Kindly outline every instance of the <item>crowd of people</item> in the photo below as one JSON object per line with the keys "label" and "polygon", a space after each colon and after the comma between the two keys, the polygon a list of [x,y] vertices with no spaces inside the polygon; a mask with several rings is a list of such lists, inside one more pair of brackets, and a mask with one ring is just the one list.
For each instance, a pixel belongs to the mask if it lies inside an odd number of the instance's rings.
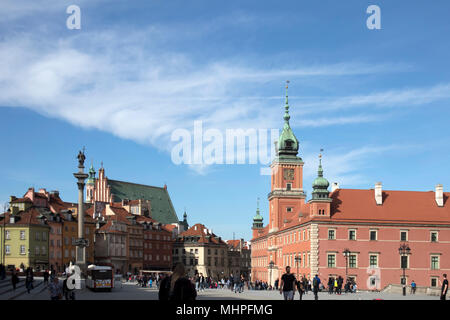
{"label": "crowd of people", "polygon": [[[324,291],[327,289],[329,294],[342,294],[342,289],[344,280],[341,276],[335,277],[329,277],[326,288],[325,286],[317,274],[313,277],[312,281],[307,279],[304,274],[302,278],[298,279],[290,271],[290,267],[286,266],[286,272],[282,276],[279,290],[285,300],[293,300],[296,292],[299,292],[299,299],[302,300],[303,295],[308,293],[308,291],[313,291],[315,300],[318,300],[318,292]],[[356,282],[352,279],[348,278],[344,287],[345,293],[355,293],[357,288]],[[278,279],[275,283],[276,288],[278,291]]]}

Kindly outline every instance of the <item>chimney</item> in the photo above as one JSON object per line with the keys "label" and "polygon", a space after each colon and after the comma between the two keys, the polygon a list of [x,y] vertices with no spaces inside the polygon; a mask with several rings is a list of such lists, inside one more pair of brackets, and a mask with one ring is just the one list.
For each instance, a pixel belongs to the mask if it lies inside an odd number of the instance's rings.
{"label": "chimney", "polygon": [[435,200],[438,206],[441,207],[444,205],[443,200],[443,185],[441,184],[437,184],[435,188]]}
{"label": "chimney", "polygon": [[375,182],[375,200],[377,205],[382,205],[382,184],[381,182],[377,182],[376,184]]}
{"label": "chimney", "polygon": [[334,182],[333,181],[332,186],[331,192],[333,192],[338,189],[339,189],[339,184],[338,182]]}

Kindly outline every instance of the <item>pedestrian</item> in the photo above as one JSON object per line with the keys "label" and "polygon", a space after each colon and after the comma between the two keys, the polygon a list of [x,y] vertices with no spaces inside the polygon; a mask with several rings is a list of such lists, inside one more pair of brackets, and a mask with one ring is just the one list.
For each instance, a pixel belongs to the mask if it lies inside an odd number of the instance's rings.
{"label": "pedestrian", "polygon": [[197,293],[194,286],[190,280],[186,277],[184,265],[181,263],[179,263],[176,265],[170,280],[170,285],[169,300],[176,301],[193,301],[196,299]]}
{"label": "pedestrian", "polygon": [[27,290],[27,291],[29,294],[32,288],[33,278],[33,272],[30,266],[26,270],[25,286]]}
{"label": "pedestrian", "polygon": [[307,294],[308,292],[308,282],[305,274],[304,274],[302,279],[304,290],[304,294]]}
{"label": "pedestrian", "polygon": [[278,290],[279,283],[279,279],[276,279],[274,285],[275,285],[275,289]]}
{"label": "pedestrian", "polygon": [[43,274],[44,284],[45,285],[49,286],[48,285],[49,274],[48,270],[45,270]]}
{"label": "pedestrian", "polygon": [[50,296],[51,300],[61,300],[62,298],[62,292],[61,287],[59,283],[59,279],[56,277],[54,277],[53,280],[48,287],[50,292]]}
{"label": "pedestrian", "polygon": [[338,278],[338,294],[341,295],[342,291],[343,279],[340,275]]}
{"label": "pedestrian", "polygon": [[414,280],[412,280],[411,285],[411,294],[415,294],[416,288],[416,284]]}
{"label": "pedestrian", "polygon": [[17,274],[13,268],[12,273],[12,275],[11,280],[14,292],[16,290],[16,286],[19,281],[18,275]]}
{"label": "pedestrian", "polygon": [[62,292],[65,298],[65,300],[75,300],[75,289],[71,287],[69,287],[68,282],[70,275],[67,275],[65,279],[63,281],[62,288]]}
{"label": "pedestrian", "polygon": [[293,300],[294,298],[294,285],[296,280],[294,275],[290,273],[290,266],[286,266],[286,273],[282,275],[281,279],[280,288],[280,294],[284,294],[284,300]]}
{"label": "pedestrian", "polygon": [[336,279],[334,279],[334,290],[335,294],[338,294],[338,280]]}
{"label": "pedestrian", "polygon": [[296,281],[297,289],[299,293],[299,300],[302,300],[302,296],[303,296],[305,290],[304,287],[303,279],[299,279],[301,280]]}
{"label": "pedestrian", "polygon": [[312,283],[313,287],[313,289],[315,300],[318,300],[318,295],[319,287],[320,281],[321,283],[320,279],[317,274],[316,274],[314,278]]}
{"label": "pedestrian", "polygon": [[448,290],[448,286],[449,286],[447,278],[447,274],[443,274],[443,279],[444,277],[442,284],[440,300],[446,300],[446,295]]}
{"label": "pedestrian", "polygon": [[238,274],[235,274],[235,277],[233,283],[234,281],[234,293],[237,293],[239,289],[240,283],[240,278]]}
{"label": "pedestrian", "polygon": [[5,279],[6,273],[6,269],[3,263],[1,264],[0,265],[0,279],[3,280]]}
{"label": "pedestrian", "polygon": [[333,290],[334,281],[333,277],[329,277],[327,285],[328,285],[328,290],[329,294],[332,294]]}

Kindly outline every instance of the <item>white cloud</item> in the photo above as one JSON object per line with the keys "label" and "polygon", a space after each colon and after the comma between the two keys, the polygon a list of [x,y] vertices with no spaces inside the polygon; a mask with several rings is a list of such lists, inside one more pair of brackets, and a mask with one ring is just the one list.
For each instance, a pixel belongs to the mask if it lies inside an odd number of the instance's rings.
{"label": "white cloud", "polygon": [[[391,72],[403,68],[385,64],[339,63],[327,65],[299,65],[293,68],[261,68],[257,61],[250,63],[243,58],[239,61],[222,61],[198,64],[189,55],[161,49],[159,45],[166,31],[161,27],[151,26],[141,30],[115,29],[99,32],[86,31],[63,37],[40,37],[27,33],[5,36],[0,43],[0,106],[25,107],[40,113],[65,120],[77,126],[97,129],[169,152],[172,146],[170,135],[177,128],[192,128],[194,120],[204,120],[204,129],[213,128],[223,131],[233,128],[280,128],[283,97],[263,96],[268,83],[282,83],[288,78],[338,77]],[[292,114],[354,107],[375,104],[379,105],[409,102],[420,104],[448,97],[448,84],[430,88],[392,91],[372,94],[368,96],[357,96],[306,102],[291,110]],[[370,112],[358,115],[329,114],[326,118],[300,117],[293,125],[315,127],[380,121],[380,116]],[[197,165],[194,170],[202,174],[208,173],[208,168]],[[23,12],[42,9],[34,6]]]}
{"label": "white cloud", "polygon": [[[377,181],[371,181],[369,177],[371,161],[367,161],[381,155],[391,154],[394,152],[403,152],[413,148],[418,149],[418,146],[404,145],[388,145],[386,146],[366,146],[350,150],[336,149],[326,150],[322,162],[324,171],[324,175],[330,183],[334,182],[338,182],[342,188],[347,188],[358,185],[367,185],[368,188]],[[306,154],[303,158],[308,165],[304,165],[304,174],[305,180],[313,180],[317,175],[317,170],[319,162],[318,158],[318,154]],[[367,169],[366,173],[363,172]]]}

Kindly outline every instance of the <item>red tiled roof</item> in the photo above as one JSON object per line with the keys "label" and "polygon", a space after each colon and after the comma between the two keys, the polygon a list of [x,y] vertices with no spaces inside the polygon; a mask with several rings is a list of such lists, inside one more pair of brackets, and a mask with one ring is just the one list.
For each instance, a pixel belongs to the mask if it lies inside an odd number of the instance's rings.
{"label": "red tiled roof", "polygon": [[172,232],[177,226],[170,224],[166,225],[163,225],[163,229],[164,228],[168,231]]}
{"label": "red tiled roof", "polygon": [[18,198],[10,202],[13,203],[24,203],[22,202],[32,203],[32,202],[29,198],[25,198],[26,197],[22,198]]}
{"label": "red tiled roof", "polygon": [[434,191],[423,192],[417,191],[396,191],[386,190],[382,192],[383,204],[378,206],[375,201],[374,190],[346,189],[338,189],[331,194],[332,201],[331,206],[331,220],[338,220],[373,221],[393,222],[397,222],[450,223],[450,203],[449,199],[450,193],[444,193],[444,206],[440,207],[436,204]]}
{"label": "red tiled roof", "polygon": [[11,216],[10,212],[3,213],[6,220],[6,225],[41,225],[43,226],[47,224],[42,224],[40,219],[37,217],[41,215],[41,214],[35,207],[31,207],[27,209],[28,210],[18,212],[17,215],[20,218],[13,224],[10,223],[10,216]]}
{"label": "red tiled roof", "polygon": [[[185,237],[195,236],[199,237],[198,243],[206,243],[210,242],[218,244],[227,244],[221,239],[220,241],[214,233],[209,233],[208,229],[202,224],[196,224],[184,232],[180,234],[180,237],[184,238]],[[209,240],[208,242],[207,236],[209,236]]]}

